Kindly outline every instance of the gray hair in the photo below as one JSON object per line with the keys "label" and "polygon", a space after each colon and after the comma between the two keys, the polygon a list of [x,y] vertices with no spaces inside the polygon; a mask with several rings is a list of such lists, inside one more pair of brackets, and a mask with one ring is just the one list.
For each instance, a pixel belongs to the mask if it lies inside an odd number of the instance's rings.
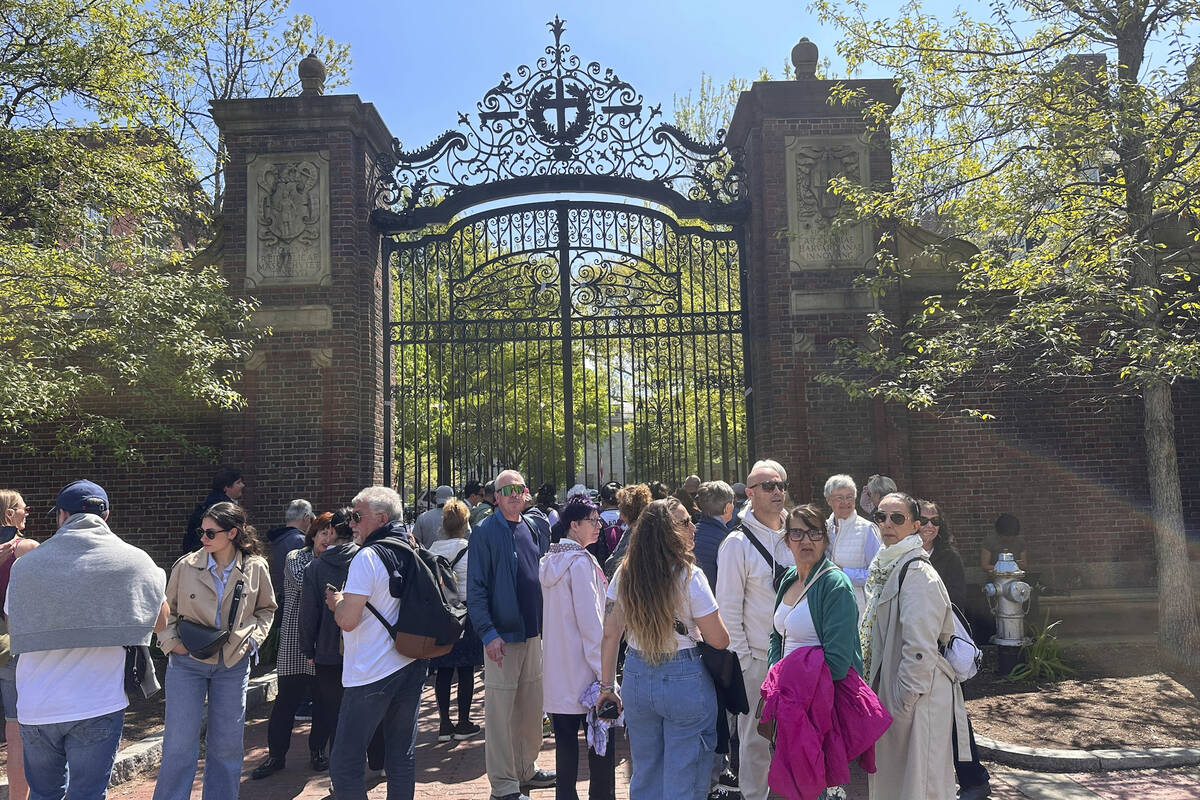
{"label": "gray hair", "polygon": [[823,495],[827,498],[836,490],[845,488],[849,488],[853,494],[857,497],[858,491],[855,483],[852,477],[846,474],[836,474],[828,478],[824,486]]}
{"label": "gray hair", "polygon": [[872,495],[881,498],[888,494],[895,493],[899,490],[894,480],[887,476],[879,475],[874,475],[869,478],[865,488]]}
{"label": "gray hair", "polygon": [[312,506],[310,502],[304,499],[295,499],[288,504],[285,513],[285,522],[290,523],[296,522],[305,518],[313,519],[314,515]]}
{"label": "gray hair", "polygon": [[374,513],[385,515],[388,519],[393,521],[403,519],[404,505],[402,499],[396,491],[388,487],[382,486],[371,486],[364,489],[357,494],[352,501],[352,506],[362,502],[367,504]]}
{"label": "gray hair", "polygon": [[701,512],[708,516],[720,516],[728,504],[734,501],[734,493],[731,487],[724,481],[717,480],[702,483],[696,493],[696,502]]}
{"label": "gray hair", "polygon": [[775,471],[782,480],[786,481],[788,478],[786,471],[779,462],[769,459],[764,459],[756,462],[749,471],[748,476],[761,469],[769,469]]}

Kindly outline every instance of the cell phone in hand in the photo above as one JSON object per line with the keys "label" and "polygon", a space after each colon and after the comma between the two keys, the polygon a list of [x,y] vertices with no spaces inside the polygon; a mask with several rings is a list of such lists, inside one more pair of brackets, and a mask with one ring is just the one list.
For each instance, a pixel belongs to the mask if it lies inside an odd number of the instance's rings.
{"label": "cell phone in hand", "polygon": [[327,592],[332,592],[336,593],[342,590],[340,588],[330,583],[326,583],[325,588]]}
{"label": "cell phone in hand", "polygon": [[602,719],[618,719],[620,712],[616,701],[610,700],[603,703],[597,711],[597,716]]}

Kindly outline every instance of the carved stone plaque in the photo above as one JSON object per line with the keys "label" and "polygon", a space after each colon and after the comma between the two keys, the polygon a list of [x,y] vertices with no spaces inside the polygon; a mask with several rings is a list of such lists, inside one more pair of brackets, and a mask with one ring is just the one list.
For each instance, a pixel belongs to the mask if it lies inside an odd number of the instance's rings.
{"label": "carved stone plaque", "polygon": [[870,228],[864,224],[834,226],[842,210],[842,199],[829,190],[829,179],[844,175],[857,183],[870,181],[867,146],[855,136],[832,137],[787,137],[785,152],[787,179],[789,258],[791,268],[797,270],[862,267],[871,253]]}
{"label": "carved stone plaque", "polygon": [[330,280],[329,160],[326,152],[284,154],[270,153],[252,156],[248,164],[247,241],[247,288],[270,286],[315,285],[329,286]]}

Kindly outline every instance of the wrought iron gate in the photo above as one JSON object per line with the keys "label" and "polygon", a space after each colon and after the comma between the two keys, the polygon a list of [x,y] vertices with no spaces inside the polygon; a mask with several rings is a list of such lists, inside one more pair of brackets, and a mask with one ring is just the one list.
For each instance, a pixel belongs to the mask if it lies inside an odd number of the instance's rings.
{"label": "wrought iron gate", "polygon": [[[564,25],[557,18],[550,26],[556,41],[535,69],[521,67],[483,97],[477,119],[461,114],[459,131],[449,131],[428,147],[410,154],[397,145],[380,159],[380,193],[392,208],[371,217],[385,233],[391,292],[386,312],[394,361],[392,385],[396,482],[403,492],[491,477],[504,468],[519,468],[530,482],[601,484],[606,481],[681,480],[688,474],[731,479],[744,474],[750,454],[743,347],[742,276],[739,241],[745,205],[739,193],[737,159],[722,146],[700,144],[672,125],[654,122],[662,110],[643,107],[640,94],[595,63],[582,67],[561,39]],[[470,213],[471,206],[516,195],[536,195],[531,202]],[[596,191],[639,199],[637,204],[596,200]]]}

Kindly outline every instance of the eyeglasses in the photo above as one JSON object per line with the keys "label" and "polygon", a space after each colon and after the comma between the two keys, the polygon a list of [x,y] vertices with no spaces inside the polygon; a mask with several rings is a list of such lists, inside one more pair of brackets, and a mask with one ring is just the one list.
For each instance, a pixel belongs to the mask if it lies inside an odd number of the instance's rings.
{"label": "eyeglasses", "polygon": [[361,512],[355,511],[350,511],[346,516],[347,522],[361,522],[363,518]]}
{"label": "eyeglasses", "polygon": [[200,537],[205,539],[212,540],[216,538],[217,533],[222,532],[227,532],[233,529],[221,529],[200,527],[195,530],[195,533]]}
{"label": "eyeglasses", "polygon": [[683,527],[691,526],[695,527],[695,523],[690,516],[689,517],[677,519],[673,518],[672,521],[675,525]]}
{"label": "eyeglasses", "polygon": [[497,494],[507,497],[515,495],[523,495],[527,492],[527,488],[524,484],[514,483],[498,488],[495,490]]}
{"label": "eyeglasses", "polygon": [[857,498],[852,494],[832,494],[827,498],[832,502],[853,502]]}
{"label": "eyeglasses", "polygon": [[905,514],[898,512],[885,513],[880,511],[877,511],[872,514],[872,519],[878,524],[882,524],[890,518],[893,525],[902,525],[910,520]]}
{"label": "eyeglasses", "polygon": [[602,521],[597,517],[589,517],[583,520],[594,525],[597,527],[602,527]]}
{"label": "eyeglasses", "polygon": [[760,488],[769,493],[772,493],[778,490],[782,492],[786,492],[788,488],[788,482],[780,480],[767,480],[748,486],[747,489]]}
{"label": "eyeglasses", "polygon": [[788,538],[795,541],[802,541],[806,538],[812,541],[817,542],[826,539],[826,533],[818,529],[794,528],[787,528],[787,534]]}
{"label": "eyeglasses", "polygon": [[927,525],[931,525],[934,527],[941,527],[942,523],[940,516],[936,516],[932,517],[921,517],[920,520],[921,526]]}

